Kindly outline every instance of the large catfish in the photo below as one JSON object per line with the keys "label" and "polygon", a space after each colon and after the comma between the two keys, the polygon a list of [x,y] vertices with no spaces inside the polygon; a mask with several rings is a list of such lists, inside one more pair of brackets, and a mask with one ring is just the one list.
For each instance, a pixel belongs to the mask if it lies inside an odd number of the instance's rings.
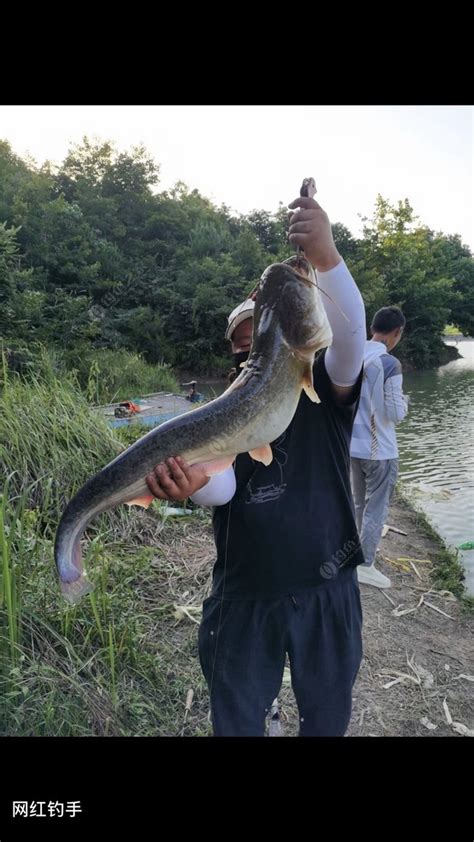
{"label": "large catfish", "polygon": [[145,478],[157,464],[172,456],[181,455],[189,464],[204,463],[208,476],[222,471],[232,464],[237,454],[247,452],[256,460],[268,465],[273,460],[270,443],[282,434],[293,418],[303,389],[313,401],[320,401],[313,388],[312,368],[316,351],[331,344],[332,334],[312,267],[303,256],[294,256],[287,261],[270,265],[260,279],[255,305],[252,347],[248,360],[239,376],[222,395],[206,404],[163,423],[146,434],[89,480],[70,501],[63,514],[56,534],[55,555],[63,595],[72,604],[92,589],[82,565],[80,539],[90,520],[99,513],[125,502],[148,506],[152,499]]}

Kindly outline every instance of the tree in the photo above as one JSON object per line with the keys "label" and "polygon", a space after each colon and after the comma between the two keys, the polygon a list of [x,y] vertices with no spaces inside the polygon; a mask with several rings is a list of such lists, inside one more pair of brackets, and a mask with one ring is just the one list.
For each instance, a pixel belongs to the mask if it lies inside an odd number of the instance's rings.
{"label": "tree", "polygon": [[[400,201],[395,207],[378,195],[373,219],[364,228],[364,239],[359,250],[362,255],[361,273],[372,273],[377,280],[377,299],[375,308],[366,305],[369,323],[374,311],[381,305],[381,295],[385,296],[384,305],[394,304],[400,306],[407,320],[404,337],[397,349],[397,353],[416,367],[425,367],[436,364],[443,354],[442,332],[454,306],[459,302],[459,293],[455,288],[455,281],[445,273],[445,265],[436,259],[433,232],[424,226],[418,225],[408,200]],[[367,286],[362,282],[361,291],[367,295]]]}
{"label": "tree", "polygon": [[357,253],[358,243],[346,226],[337,222],[332,225],[332,232],[335,244],[338,251],[346,262],[350,259],[354,259]]}
{"label": "tree", "polygon": [[433,249],[437,265],[444,275],[453,279],[453,291],[457,296],[451,303],[451,312],[449,316],[449,321],[456,326],[465,336],[474,336],[474,264],[472,254],[467,246],[462,245],[459,235],[447,236],[438,233],[433,240]]}
{"label": "tree", "polygon": [[4,338],[11,337],[26,339],[28,334],[29,314],[33,311],[37,311],[40,302],[31,300],[29,287],[31,280],[32,270],[22,269],[18,243],[16,237],[18,229],[7,227],[7,223],[3,221],[0,225],[0,336]]}
{"label": "tree", "polygon": [[[0,142],[0,331],[11,347],[21,342],[24,359],[32,360],[32,348],[43,342],[63,355],[69,365],[98,349],[123,349],[144,355],[149,362],[164,361],[198,371],[219,371],[228,364],[229,347],[223,336],[228,313],[253,289],[263,270],[272,262],[284,260],[296,251],[288,242],[288,208],[281,203],[275,213],[256,209],[246,216],[233,213],[226,205],[216,208],[210,200],[180,181],[169,191],[156,192],[160,169],[142,146],[119,153],[113,142],[86,139],[71,148],[59,168],[48,164],[38,168],[34,161],[18,158],[5,140]],[[369,323],[375,311],[386,304],[399,304],[407,316],[407,329],[396,353],[416,366],[437,365],[443,358],[442,332],[446,322],[454,322],[464,333],[474,334],[474,286],[472,254],[459,238],[436,234],[418,222],[407,198],[393,205],[378,195],[372,219],[366,220],[362,237],[356,239],[342,223],[333,224],[334,239],[363,293]]]}

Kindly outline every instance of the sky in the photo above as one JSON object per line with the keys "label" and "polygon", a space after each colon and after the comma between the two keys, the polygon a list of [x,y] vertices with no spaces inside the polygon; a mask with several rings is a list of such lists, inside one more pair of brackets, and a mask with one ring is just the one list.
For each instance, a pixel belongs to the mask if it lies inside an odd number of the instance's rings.
{"label": "sky", "polygon": [[171,188],[179,179],[219,205],[223,203],[241,214],[260,208],[275,213],[280,202],[287,204],[297,197],[303,177],[315,177],[318,192],[316,198],[328,213],[331,221],[344,223],[354,235],[361,235],[361,216],[372,216],[377,193],[392,202],[408,198],[421,223],[445,234],[457,234],[474,251],[473,195],[474,191],[474,108],[470,106],[248,106],[224,105],[203,106],[135,105],[0,106],[0,139],[8,140],[17,156],[31,155],[39,165],[48,160],[60,164],[71,145],[79,143],[84,135],[114,141],[120,152],[142,143],[160,167],[159,191]]}

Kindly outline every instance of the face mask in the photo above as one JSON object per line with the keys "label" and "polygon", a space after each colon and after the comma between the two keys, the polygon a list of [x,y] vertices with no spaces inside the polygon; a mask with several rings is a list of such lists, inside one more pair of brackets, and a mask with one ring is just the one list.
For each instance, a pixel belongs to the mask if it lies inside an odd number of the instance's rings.
{"label": "face mask", "polygon": [[238,374],[240,374],[242,370],[241,363],[246,362],[249,356],[249,351],[242,351],[237,353],[233,354],[234,366],[236,369]]}

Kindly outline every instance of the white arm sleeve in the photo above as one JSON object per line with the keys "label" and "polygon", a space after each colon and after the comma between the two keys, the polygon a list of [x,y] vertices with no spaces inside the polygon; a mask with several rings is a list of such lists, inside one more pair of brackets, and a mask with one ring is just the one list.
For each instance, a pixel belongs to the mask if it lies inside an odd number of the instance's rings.
{"label": "white arm sleeve", "polygon": [[389,420],[396,424],[404,419],[408,410],[408,405],[402,390],[402,375],[400,374],[388,378],[385,382],[384,387],[384,402],[386,415]]}
{"label": "white arm sleeve", "polygon": [[218,506],[223,505],[230,501],[234,494],[236,489],[236,484],[235,475],[233,467],[229,467],[223,472],[212,476],[207,484],[190,496],[190,499],[195,503],[202,506]]}
{"label": "white arm sleeve", "polygon": [[317,282],[322,291],[321,296],[333,334],[333,340],[325,355],[325,365],[327,373],[333,384],[340,386],[351,386],[355,384],[362,368],[366,338],[366,330],[365,309],[362,297],[344,261],[342,260],[338,265],[326,272],[317,272]]}

